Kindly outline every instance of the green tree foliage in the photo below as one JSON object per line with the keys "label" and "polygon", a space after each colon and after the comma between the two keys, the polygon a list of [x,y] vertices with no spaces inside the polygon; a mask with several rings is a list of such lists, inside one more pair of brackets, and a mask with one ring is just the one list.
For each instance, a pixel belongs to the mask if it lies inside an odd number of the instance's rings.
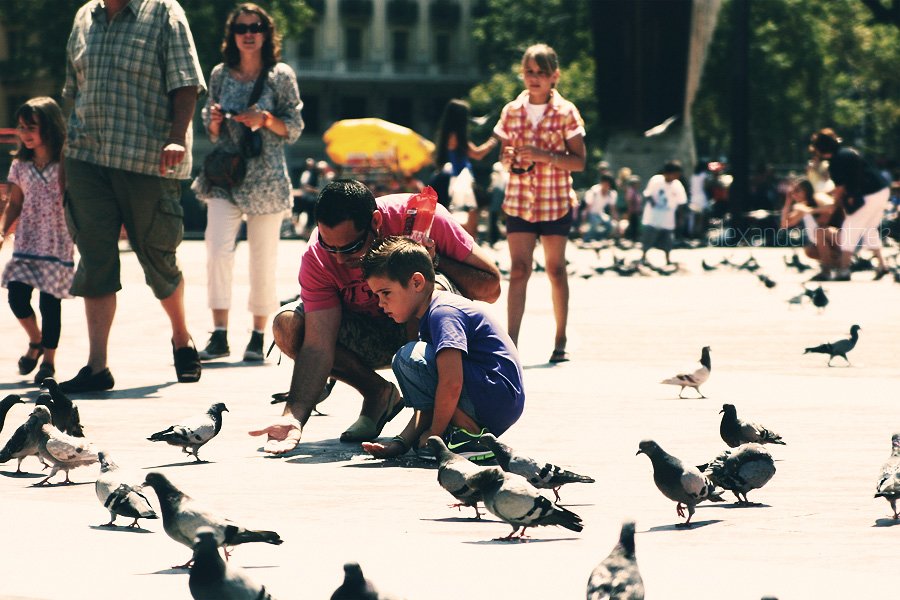
{"label": "green tree foliage", "polygon": [[[751,4],[750,43],[750,162],[801,163],[808,157],[807,147],[810,134],[821,127],[832,126],[849,142],[874,155],[897,156],[900,146],[897,133],[900,122],[900,52],[898,27],[874,22],[871,11],[859,0],[830,0],[826,3],[803,0],[753,0]],[[692,110],[699,154],[713,157],[729,154],[733,56],[732,2],[725,0],[698,95]]]}

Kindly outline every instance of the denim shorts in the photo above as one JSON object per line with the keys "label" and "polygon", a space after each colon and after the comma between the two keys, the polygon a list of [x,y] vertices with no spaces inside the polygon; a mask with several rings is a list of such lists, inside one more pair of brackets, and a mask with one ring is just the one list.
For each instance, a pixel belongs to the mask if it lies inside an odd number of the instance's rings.
{"label": "denim shorts", "polygon": [[[405,405],[417,410],[433,410],[438,381],[438,374],[434,346],[422,341],[406,343],[396,354],[392,363],[392,368],[401,390]],[[473,419],[476,423],[480,423],[473,403],[467,392],[465,383],[461,391],[457,407]]]}
{"label": "denim shorts", "polygon": [[553,235],[568,237],[574,220],[573,213],[571,209],[564,216],[559,219],[551,221],[530,222],[518,217],[511,216],[507,216],[506,221],[506,228],[507,234],[512,233],[531,233],[542,236]]}

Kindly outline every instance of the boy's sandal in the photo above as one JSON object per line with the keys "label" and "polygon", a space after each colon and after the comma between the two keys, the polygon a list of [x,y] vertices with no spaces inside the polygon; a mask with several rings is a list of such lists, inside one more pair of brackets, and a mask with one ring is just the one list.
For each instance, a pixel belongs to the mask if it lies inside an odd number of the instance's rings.
{"label": "boy's sandal", "polygon": [[386,424],[396,416],[403,409],[404,405],[398,389],[392,383],[392,389],[387,408],[377,423],[372,419],[361,414],[356,421],[345,431],[340,435],[340,442],[356,442],[371,441],[378,437]]}
{"label": "boy's sandal", "polygon": [[18,363],[18,367],[20,375],[26,375],[32,372],[38,364],[38,361],[45,351],[40,343],[29,343],[29,350],[38,350],[37,356],[33,358],[27,356],[27,354],[19,358]]}
{"label": "boy's sandal", "polygon": [[565,350],[554,350],[551,355],[549,362],[552,363],[557,363],[569,361],[570,359],[569,353]]}

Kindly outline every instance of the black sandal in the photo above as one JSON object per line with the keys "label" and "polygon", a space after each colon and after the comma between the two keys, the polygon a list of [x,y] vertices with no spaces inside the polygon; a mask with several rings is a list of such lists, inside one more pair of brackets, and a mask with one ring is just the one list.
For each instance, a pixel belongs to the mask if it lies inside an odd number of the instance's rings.
{"label": "black sandal", "polygon": [[29,350],[38,350],[38,353],[36,357],[30,358],[27,354],[19,358],[18,363],[18,367],[20,375],[26,375],[32,372],[38,364],[38,361],[44,352],[42,345],[29,342]]}

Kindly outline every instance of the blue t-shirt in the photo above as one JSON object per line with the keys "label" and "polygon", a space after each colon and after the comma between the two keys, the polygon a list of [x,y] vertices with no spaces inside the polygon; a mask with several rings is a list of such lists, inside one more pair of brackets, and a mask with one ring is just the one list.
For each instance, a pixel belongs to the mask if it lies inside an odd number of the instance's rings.
{"label": "blue t-shirt", "polygon": [[420,340],[433,345],[436,356],[442,349],[451,348],[462,351],[464,385],[473,403],[481,425],[498,437],[519,419],[524,407],[523,375],[516,348],[510,337],[492,316],[484,312],[472,301],[453,293],[437,291],[419,325]]}

